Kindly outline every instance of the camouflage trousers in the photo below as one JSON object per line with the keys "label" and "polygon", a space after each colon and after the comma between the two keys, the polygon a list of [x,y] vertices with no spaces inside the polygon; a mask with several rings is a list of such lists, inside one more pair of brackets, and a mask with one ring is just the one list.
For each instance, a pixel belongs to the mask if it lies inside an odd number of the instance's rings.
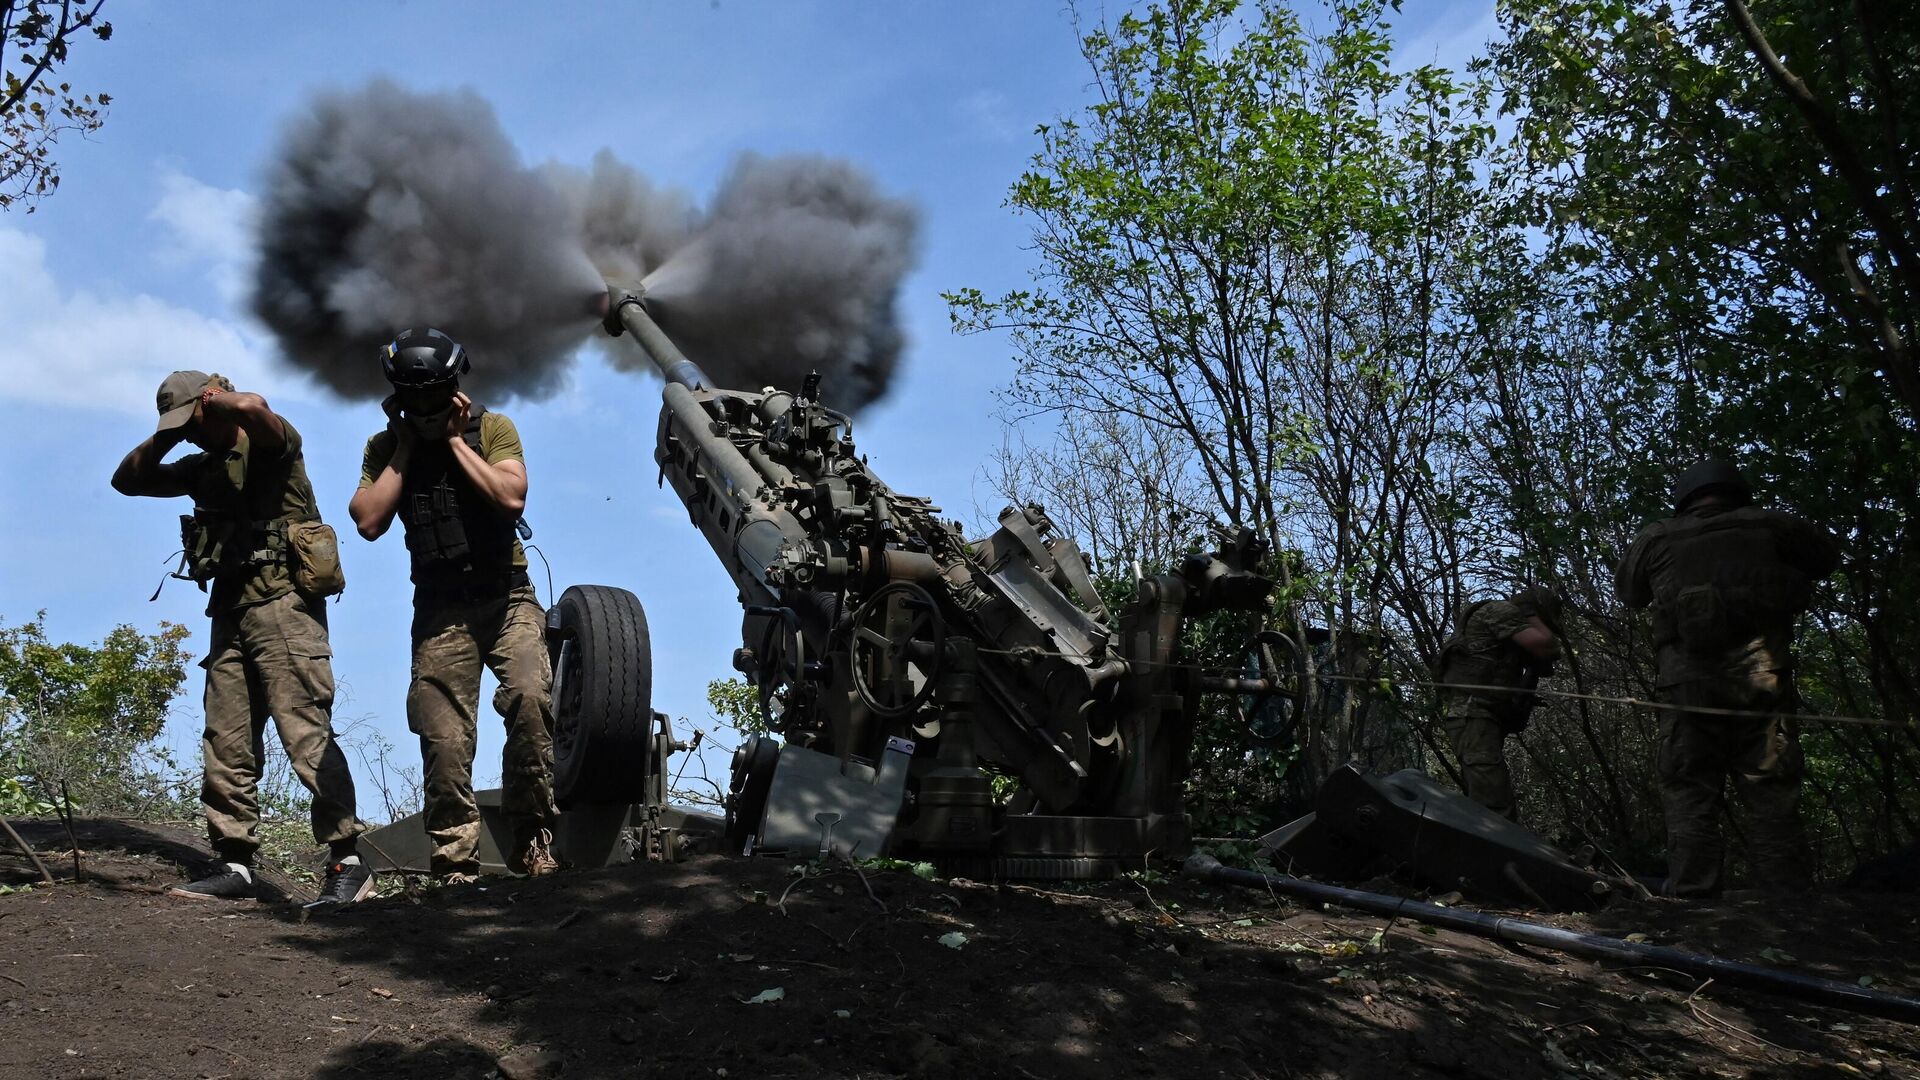
{"label": "camouflage trousers", "polygon": [[202,797],[210,843],[224,860],[248,863],[258,848],[258,787],[265,757],[264,730],[271,717],[296,776],[312,795],[310,814],[314,838],[344,855],[363,828],[355,813],[355,792],[348,764],[330,725],[335,690],[324,602],[290,593],[269,601],[215,614],[212,624],[210,650],[200,666],[205,669]]}
{"label": "camouflage trousers", "polygon": [[1510,820],[1517,820],[1517,802],[1504,754],[1505,731],[1497,720],[1479,716],[1446,716],[1441,722],[1459,764],[1466,796]]}
{"label": "camouflage trousers", "polygon": [[499,680],[493,704],[507,727],[502,767],[502,803],[511,833],[506,863],[511,867],[535,832],[550,825],[555,815],[552,782],[551,672],[545,640],[545,614],[532,587],[522,586],[493,599],[417,603],[413,631],[412,681],[407,698],[408,727],[420,738],[423,761],[425,814],[433,874],[477,873],[481,823],[471,780],[476,747],[478,702],[483,665]]}
{"label": "camouflage trousers", "polygon": [[1747,810],[1749,852],[1755,878],[1762,887],[1781,889],[1801,888],[1811,882],[1807,845],[1797,803],[1804,765],[1795,722],[1780,716],[1734,717],[1685,712],[1688,707],[1737,709],[1768,713],[1791,713],[1798,703],[1789,674],[1761,672],[1747,678],[1691,681],[1661,688],[1661,738],[1657,760],[1668,838],[1668,893],[1681,896],[1714,896],[1721,891],[1725,848],[1720,823],[1729,777]]}

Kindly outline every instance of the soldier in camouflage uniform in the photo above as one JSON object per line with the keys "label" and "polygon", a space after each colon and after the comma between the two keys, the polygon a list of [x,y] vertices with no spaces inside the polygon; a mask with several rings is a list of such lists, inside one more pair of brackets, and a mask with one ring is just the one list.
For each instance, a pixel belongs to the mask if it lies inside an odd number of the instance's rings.
{"label": "soldier in camouflage uniform", "polygon": [[360,484],[349,509],[363,538],[378,539],[400,515],[411,557],[414,598],[412,684],[406,701],[410,728],[421,738],[431,871],[446,880],[467,880],[478,871],[477,847],[482,825],[471,784],[483,663],[500,682],[493,704],[508,729],[503,764],[503,805],[512,833],[505,854],[510,871],[540,876],[558,868],[549,846],[553,819],[551,673],[545,641],[545,613],[528,578],[525,554],[516,533],[528,486],[520,437],[508,417],[473,404],[458,388],[458,377],[471,366],[463,347],[436,329],[407,330],[383,351],[382,366],[397,392],[386,404],[391,423],[367,441]]}
{"label": "soldier in camouflage uniform", "polygon": [[1537,587],[1503,600],[1484,600],[1465,605],[1458,614],[1455,632],[1443,646],[1435,671],[1440,690],[1442,726],[1458,759],[1467,796],[1509,819],[1517,819],[1516,799],[1503,751],[1505,737],[1523,730],[1538,699],[1531,692],[1562,651],[1556,631],[1560,601],[1551,591]]}
{"label": "soldier in camouflage uniform", "polygon": [[[256,394],[236,392],[231,382],[218,375],[182,370],[167,377],[157,393],[159,420],[156,433],[127,454],[111,479],[114,489],[129,496],[192,497],[195,513],[183,519],[185,575],[210,588],[211,643],[205,668],[202,799],[211,843],[223,865],[171,894],[198,899],[242,898],[256,893],[251,862],[259,846],[257,784],[262,770],[264,725],[271,716],[296,776],[312,795],[311,822],[316,841],[329,846],[331,854],[320,901],[349,904],[367,896],[374,881],[357,854],[356,837],[365,827],[356,819],[354,781],[331,726],[334,685],[324,597],[297,592],[290,557],[288,525],[320,521],[296,429]],[[202,450],[167,464],[165,456],[183,440]]]}
{"label": "soldier in camouflage uniform", "polygon": [[[1617,595],[1631,608],[1652,607],[1658,695],[1663,705],[1658,763],[1668,835],[1669,895],[1714,896],[1721,891],[1724,849],[1719,820],[1729,775],[1750,813],[1750,849],[1755,876],[1764,887],[1788,889],[1806,886],[1812,878],[1797,804],[1803,765],[1796,724],[1786,716],[1798,710],[1790,651],[1795,619],[1810,605],[1813,585],[1837,569],[1840,548],[1831,534],[1794,515],[1754,507],[1748,483],[1731,463],[1710,458],[1686,470],[1675,485],[1674,516],[1648,525],[1637,536],[1616,572]],[[1735,710],[1749,715],[1728,715],[1696,710]]]}

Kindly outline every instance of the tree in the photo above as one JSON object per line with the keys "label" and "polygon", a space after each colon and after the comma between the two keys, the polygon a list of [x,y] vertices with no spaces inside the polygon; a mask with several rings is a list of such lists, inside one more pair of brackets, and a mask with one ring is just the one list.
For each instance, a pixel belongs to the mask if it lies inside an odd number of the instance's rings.
{"label": "tree", "polygon": [[75,134],[83,137],[101,128],[111,97],[105,93],[76,95],[71,83],[53,81],[56,69],[67,61],[70,47],[86,33],[103,42],[112,38],[112,23],[98,18],[106,0],[75,4],[72,0],[0,0],[0,114],[0,210],[21,203],[31,212],[38,200],[55,192],[62,178],[52,150],[62,135]]}
{"label": "tree", "polygon": [[[1390,665],[1420,665],[1446,636],[1444,615],[1462,591],[1459,560],[1442,558],[1461,513],[1448,463],[1465,406],[1460,380],[1475,340],[1467,305],[1491,222],[1479,212],[1477,175],[1494,130],[1485,120],[1486,90],[1433,67],[1395,72],[1381,0],[1337,0],[1324,6],[1323,30],[1311,32],[1285,4],[1171,0],[1088,31],[1082,41],[1098,100],[1079,113],[1039,128],[1042,147],[1008,201],[1034,222],[1035,287],[992,298],[965,288],[948,295],[959,331],[1009,330],[1021,364],[1007,401],[1019,415],[1060,419],[1068,453],[1006,488],[1070,495],[1075,474],[1122,475],[1116,464],[1151,462],[1175,470],[1118,490],[1156,508],[1170,492],[1193,505],[1178,541],[1192,546],[1209,522],[1254,528],[1288,557],[1278,560],[1285,622],[1329,628],[1297,785],[1309,794],[1327,770],[1355,756],[1386,766],[1414,750],[1407,733],[1364,691]],[[1088,505],[1066,510],[1070,524],[1095,527],[1090,549],[1125,562],[1127,533],[1161,542],[1125,515]]]}
{"label": "tree", "polygon": [[176,800],[178,781],[171,761],[149,754],[171,705],[183,686],[190,656],[181,647],[189,632],[184,626],[163,622],[157,633],[145,634],[127,625],[118,626],[98,644],[53,643],[46,637],[43,614],[19,626],[0,626],[0,813],[66,780],[76,801],[93,810],[136,811]]}
{"label": "tree", "polygon": [[[1810,708],[1895,721],[1894,727],[1820,725],[1807,738],[1820,825],[1857,853],[1915,835],[1916,795],[1901,779],[1920,767],[1920,745],[1910,724],[1920,712],[1920,556],[1912,539],[1920,482],[1912,466],[1920,433],[1920,379],[1911,345],[1920,313],[1920,204],[1914,201],[1920,150],[1910,88],[1920,68],[1920,14],[1910,5],[1810,0],[1639,2],[1610,0],[1518,0],[1502,9],[1507,36],[1491,56],[1518,131],[1518,153],[1502,180],[1522,223],[1539,231],[1549,274],[1585,312],[1611,385],[1649,408],[1620,414],[1620,459],[1594,479],[1615,487],[1626,514],[1586,536],[1618,543],[1637,521],[1662,513],[1666,476],[1711,451],[1736,455],[1769,501],[1826,524],[1844,538],[1843,575],[1820,595],[1802,635],[1797,681]],[[1607,636],[1630,652],[1638,622],[1613,611]]]}

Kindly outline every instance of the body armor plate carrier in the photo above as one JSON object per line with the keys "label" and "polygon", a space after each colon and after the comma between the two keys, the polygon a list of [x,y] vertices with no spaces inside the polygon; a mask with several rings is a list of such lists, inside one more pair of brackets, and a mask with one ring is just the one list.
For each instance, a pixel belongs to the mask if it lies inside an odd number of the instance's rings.
{"label": "body armor plate carrier", "polygon": [[[443,444],[420,444],[405,476],[400,515],[416,584],[447,583],[477,576],[510,575],[516,534],[531,536],[523,521],[512,520],[495,511],[460,472],[450,449]],[[481,451],[480,431],[486,408],[476,404],[461,438],[477,452]]]}
{"label": "body armor plate carrier", "polygon": [[1677,644],[1690,652],[1710,654],[1734,647],[1769,625],[1790,620],[1811,601],[1811,584],[1804,575],[1781,558],[1774,531],[1754,514],[1735,510],[1709,516],[1674,519],[1667,534],[1670,564],[1654,583],[1653,624],[1655,645]]}

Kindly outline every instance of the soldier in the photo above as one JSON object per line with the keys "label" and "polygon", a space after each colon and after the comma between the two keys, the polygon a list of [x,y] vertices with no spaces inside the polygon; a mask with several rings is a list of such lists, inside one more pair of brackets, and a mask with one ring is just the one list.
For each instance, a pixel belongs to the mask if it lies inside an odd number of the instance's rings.
{"label": "soldier", "polygon": [[[311,794],[311,823],[316,840],[331,848],[319,903],[354,903],[371,893],[374,879],[357,854],[356,838],[365,827],[356,819],[354,781],[331,726],[334,685],[324,597],[345,587],[330,529],[322,525],[303,461],[301,435],[257,394],[239,392],[221,375],[177,370],[159,386],[157,431],[126,455],[111,479],[114,489],[128,496],[192,497],[195,512],[183,518],[183,575],[210,589],[211,643],[205,661],[202,799],[212,846],[223,863],[198,880],[169,890],[172,895],[200,899],[242,898],[256,893],[252,860],[258,848],[257,785],[262,767],[264,727],[270,715],[296,775]],[[202,450],[166,464],[162,459],[183,440]]]}
{"label": "soldier", "polygon": [[[1753,507],[1750,488],[1733,464],[1712,458],[1688,468],[1675,483],[1673,517],[1649,524],[1638,534],[1617,570],[1616,593],[1630,608],[1652,607],[1653,638],[1657,653],[1657,694],[1663,705],[1658,765],[1668,836],[1668,895],[1715,896],[1721,889],[1724,851],[1719,822],[1727,777],[1731,775],[1751,815],[1750,846],[1755,875],[1765,888],[1803,888],[1812,878],[1797,803],[1803,765],[1796,724],[1786,716],[1797,710],[1790,648],[1795,618],[1810,604],[1813,584],[1836,570],[1840,552],[1833,536],[1794,515]],[[1739,710],[1739,716],[1694,710]]]}
{"label": "soldier", "polygon": [[[1523,731],[1538,700],[1531,692],[1562,652],[1556,630],[1561,601],[1551,590],[1535,587],[1503,600],[1482,600],[1461,607],[1453,634],[1443,646],[1434,670],[1441,689],[1442,724],[1460,765],[1467,796],[1499,814],[1517,821],[1517,805],[1503,750],[1505,736]],[[1512,688],[1479,690],[1449,687]]]}
{"label": "soldier", "polygon": [[551,683],[543,610],[528,577],[526,558],[516,533],[529,484],[515,424],[504,415],[475,404],[457,386],[471,362],[462,346],[436,329],[407,330],[382,351],[383,371],[396,392],[384,403],[390,424],[367,441],[359,486],[348,507],[362,537],[374,541],[401,515],[415,591],[412,630],[412,681],[407,700],[408,725],[421,739],[425,785],[425,814],[433,874],[449,881],[467,881],[477,872],[480,820],[472,786],[479,692],[483,662],[500,681],[493,703],[508,729],[503,764],[504,807],[513,833],[506,855],[510,871],[540,876],[558,869],[549,849],[553,816]]}

